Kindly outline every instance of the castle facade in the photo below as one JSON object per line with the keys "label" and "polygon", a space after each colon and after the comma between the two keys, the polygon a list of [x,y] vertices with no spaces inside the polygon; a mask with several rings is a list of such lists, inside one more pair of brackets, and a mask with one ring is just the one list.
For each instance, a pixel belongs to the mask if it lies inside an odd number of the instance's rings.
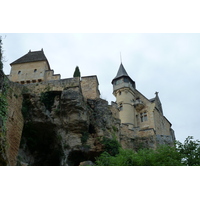
{"label": "castle facade", "polygon": [[155,97],[151,99],[148,99],[141,93],[136,89],[136,84],[131,78],[126,71],[122,63],[121,64],[118,71],[116,77],[112,80],[113,88],[113,93],[116,98],[115,106],[119,109],[119,117],[122,124],[127,126],[129,131],[135,132],[133,134],[141,137],[150,135],[155,136],[158,143],[161,144],[168,140],[169,143],[174,141],[175,137],[173,129],[171,128],[172,124],[168,120],[163,114],[162,105],[157,92],[155,93]]}
{"label": "castle facade", "polygon": [[[151,99],[146,98],[145,96],[136,89],[136,84],[128,74],[125,69],[122,62],[116,76],[112,81],[113,89],[113,94],[116,98],[116,102],[112,102],[112,111],[116,118],[119,118],[121,121],[122,133],[120,137],[127,137],[133,140],[135,136],[142,137],[150,137],[154,138],[156,144],[172,144],[175,140],[174,130],[171,128],[172,124],[168,120],[163,114],[162,105],[157,92],[155,93],[155,97]],[[11,71],[8,77],[11,81],[26,85],[26,87],[37,93],[42,92],[48,83],[52,85],[52,90],[59,91],[63,91],[65,84],[73,84],[73,80],[77,78],[65,79],[61,79],[60,74],[54,74],[54,72],[51,68],[43,50],[39,51],[30,51],[25,55],[10,64],[11,66]],[[85,99],[96,99],[100,98],[100,93],[98,87],[99,83],[96,75],[90,76],[81,77],[80,86],[81,84],[82,93]]]}

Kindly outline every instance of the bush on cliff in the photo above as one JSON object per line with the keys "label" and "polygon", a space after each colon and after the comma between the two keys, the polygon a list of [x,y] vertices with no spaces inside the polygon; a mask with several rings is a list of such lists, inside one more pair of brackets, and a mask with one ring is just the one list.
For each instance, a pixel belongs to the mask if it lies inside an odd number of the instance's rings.
{"label": "bush on cliff", "polygon": [[189,138],[188,136],[182,145],[182,143],[177,141],[175,146],[171,146],[163,145],[159,147],[155,150],[151,149],[140,149],[140,150],[136,152],[132,150],[128,149],[124,149],[120,148],[119,153],[114,156],[111,155],[107,152],[106,151],[101,154],[96,160],[96,165],[99,166],[199,166],[200,164],[200,141],[198,140],[193,140],[193,137],[189,136]]}

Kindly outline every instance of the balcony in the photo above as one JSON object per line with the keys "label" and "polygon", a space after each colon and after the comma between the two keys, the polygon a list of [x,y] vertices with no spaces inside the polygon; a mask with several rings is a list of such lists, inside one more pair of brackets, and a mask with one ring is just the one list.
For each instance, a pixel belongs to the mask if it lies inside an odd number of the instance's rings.
{"label": "balcony", "polygon": [[135,99],[133,106],[134,104],[135,109],[138,111],[142,110],[145,106],[143,102],[139,99],[137,99],[136,101]]}

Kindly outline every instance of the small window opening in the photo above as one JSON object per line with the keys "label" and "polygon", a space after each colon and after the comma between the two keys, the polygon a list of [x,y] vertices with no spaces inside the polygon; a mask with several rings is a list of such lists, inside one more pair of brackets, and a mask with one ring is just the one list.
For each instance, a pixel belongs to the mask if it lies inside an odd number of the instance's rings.
{"label": "small window opening", "polygon": [[147,121],[148,120],[147,116],[147,112],[143,112],[145,113],[140,113],[140,116],[141,122]]}
{"label": "small window opening", "polygon": [[33,83],[36,83],[36,80],[32,80]]}
{"label": "small window opening", "polygon": [[123,107],[123,104],[121,102],[118,107],[119,111],[122,111]]}
{"label": "small window opening", "polygon": [[34,69],[34,73],[37,72],[37,69]]}
{"label": "small window opening", "polygon": [[18,71],[18,74],[21,74],[21,71]]}
{"label": "small window opening", "polygon": [[121,91],[119,91],[119,95],[121,95]]}

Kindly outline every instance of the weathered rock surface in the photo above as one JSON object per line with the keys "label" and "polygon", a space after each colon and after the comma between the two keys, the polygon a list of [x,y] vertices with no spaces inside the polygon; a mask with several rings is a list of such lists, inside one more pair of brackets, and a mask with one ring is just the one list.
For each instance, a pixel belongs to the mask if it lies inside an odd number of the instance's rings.
{"label": "weathered rock surface", "polygon": [[112,138],[112,134],[119,135],[120,129],[120,120],[113,117],[107,101],[100,99],[92,99],[85,100],[81,92],[80,87],[68,87],[61,91],[52,91],[40,94],[24,94],[24,111],[25,121],[22,136],[18,159],[18,164],[21,165],[25,163],[28,165],[79,165],[81,162],[89,160],[93,162],[95,161],[95,157],[99,156],[103,150],[103,146],[101,140],[104,136]]}
{"label": "weathered rock surface", "polygon": [[[139,130],[138,136],[134,130],[130,130],[127,125],[121,125],[119,118],[119,111],[115,105],[108,105],[108,102],[100,98],[88,99],[83,95],[79,78],[57,81],[55,85],[51,82],[38,84],[22,85],[10,82],[7,79],[9,91],[6,97],[6,101],[8,105],[6,121],[6,129],[4,136],[0,134],[0,145],[1,149],[0,156],[0,165],[16,165],[26,166],[30,165],[35,166],[56,166],[60,165],[65,166],[75,165],[78,166],[93,165],[96,159],[104,150],[104,145],[101,143],[104,137],[111,138],[116,138],[120,143],[122,147],[136,150],[142,147],[146,147],[155,148],[157,143],[170,143],[172,139],[162,136],[156,136],[154,130],[145,131]],[[4,86],[5,76],[2,72],[0,81],[1,93]],[[2,129],[2,121],[0,118],[0,129]]]}

